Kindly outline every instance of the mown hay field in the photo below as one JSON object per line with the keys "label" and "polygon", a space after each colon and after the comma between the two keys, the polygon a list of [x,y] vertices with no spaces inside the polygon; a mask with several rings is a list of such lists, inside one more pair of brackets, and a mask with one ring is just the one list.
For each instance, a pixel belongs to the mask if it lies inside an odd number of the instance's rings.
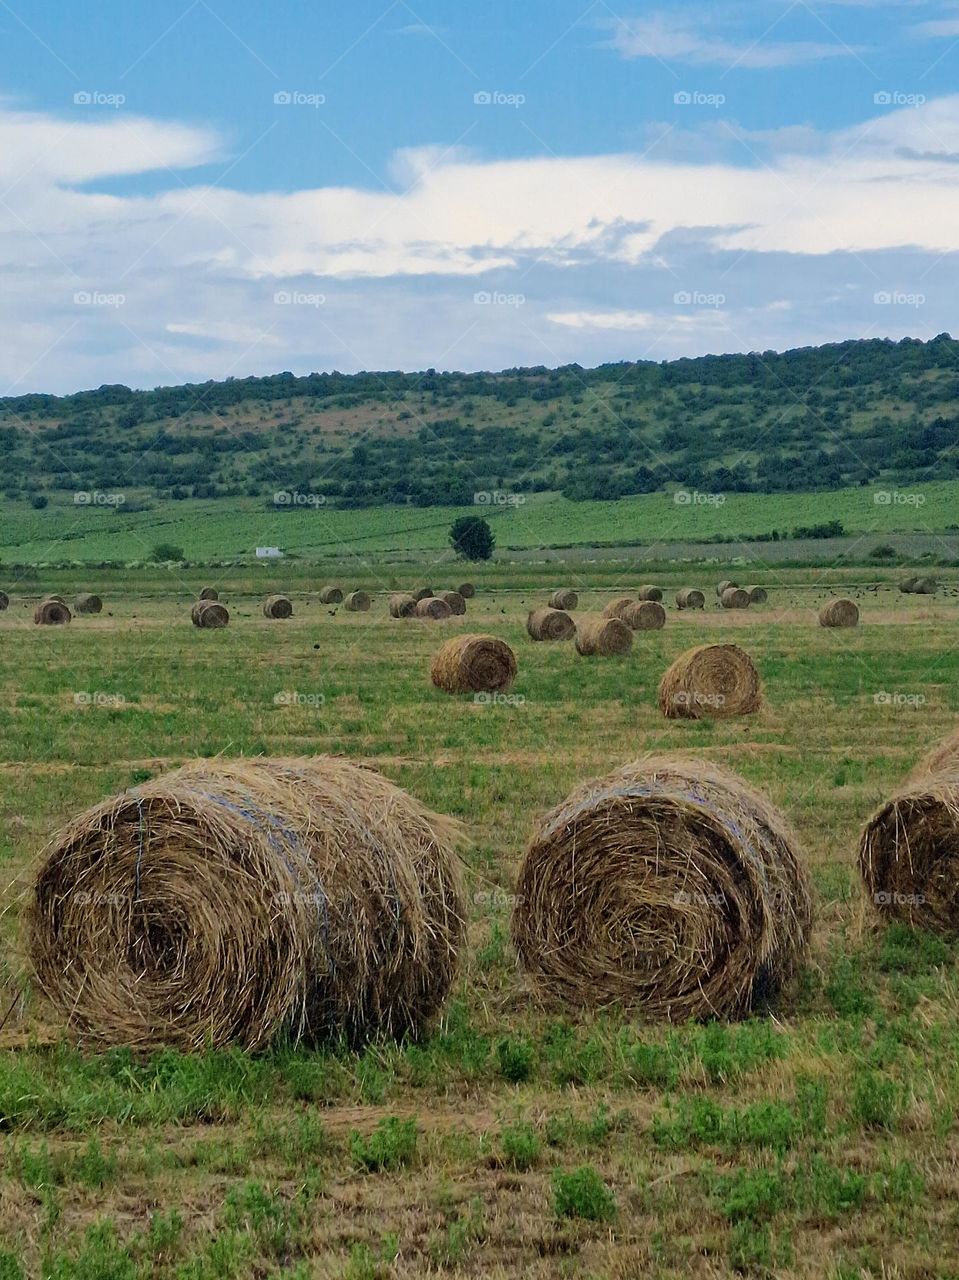
{"label": "mown hay field", "polygon": [[[291,589],[294,617],[271,622],[258,595],[218,582],[231,624],[214,632],[191,626],[189,599],[138,594],[136,578],[95,583],[105,609],[61,627],[34,627],[32,601],[16,590],[0,622],[0,861],[4,882],[0,1057],[0,1275],[420,1277],[424,1276],[948,1276],[959,1231],[959,986],[954,943],[898,925],[880,928],[859,884],[855,855],[862,823],[959,716],[959,599],[842,588],[862,610],[858,628],[822,629],[817,612],[836,587],[809,588],[809,573],[776,575],[767,604],[728,612],[715,603],[713,579],[685,568],[664,581],[665,629],[638,633],[624,657],[580,658],[571,642],[538,645],[525,634],[526,614],[565,579],[544,581],[542,591],[483,585],[464,616],[441,621],[389,618],[385,588],[367,613],[351,614]],[[80,1052],[32,997],[17,998],[20,899],[31,859],[68,816],[197,755],[229,755],[338,753],[374,765],[429,807],[462,820],[469,830],[469,948],[436,1032],[421,1043],[185,1055]],[[508,929],[516,872],[535,821],[580,783],[647,753],[674,750],[733,769],[784,811],[807,852],[816,901],[810,960],[772,1016],[671,1028],[632,1017],[541,1008],[517,972]],[[665,720],[656,703],[661,674],[685,649],[730,638],[750,652],[764,681],[762,710],[740,719]],[[430,658],[445,638],[474,630],[504,638],[518,655],[518,677],[503,697],[448,696],[430,684]],[[581,588],[576,617],[597,612],[644,577],[600,592]],[[700,578],[706,610],[677,611],[674,591]],[[48,585],[72,599],[80,583]]]}

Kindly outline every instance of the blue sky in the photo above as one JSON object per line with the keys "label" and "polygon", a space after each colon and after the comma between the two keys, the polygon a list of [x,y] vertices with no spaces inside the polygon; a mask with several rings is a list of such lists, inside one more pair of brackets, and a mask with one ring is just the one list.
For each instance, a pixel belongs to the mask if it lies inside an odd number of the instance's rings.
{"label": "blue sky", "polygon": [[492,368],[789,347],[856,336],[929,336],[951,328],[959,231],[959,4],[913,3],[586,4],[557,0],[475,5],[361,2],[346,6],[181,0],[22,3],[0,0],[0,311],[7,337],[0,351],[0,395],[122,382],[137,386],[289,369]]}

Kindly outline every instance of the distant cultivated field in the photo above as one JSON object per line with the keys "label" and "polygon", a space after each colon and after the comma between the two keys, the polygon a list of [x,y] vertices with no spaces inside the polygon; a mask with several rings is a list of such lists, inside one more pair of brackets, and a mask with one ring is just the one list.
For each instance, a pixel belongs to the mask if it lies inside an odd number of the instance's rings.
{"label": "distant cultivated field", "polygon": [[[224,632],[196,631],[187,618],[192,577],[179,598],[150,598],[164,578],[99,575],[106,611],[62,628],[36,629],[21,597],[0,618],[0,864],[5,880],[0,1052],[0,1277],[65,1277],[401,1277],[675,1277],[741,1274],[822,1277],[950,1275],[956,1233],[959,995],[955,945],[903,929],[879,930],[862,898],[854,862],[860,824],[930,744],[953,728],[959,709],[959,599],[900,596],[891,586],[850,588],[864,611],[860,629],[830,633],[815,623],[827,591],[806,573],[785,571],[768,604],[745,612],[670,613],[663,632],[639,634],[628,658],[581,660],[570,645],[532,645],[522,628],[526,608],[545,593],[503,569],[463,618],[444,624],[388,621],[382,595],[368,614],[333,613],[300,590],[292,621],[268,623],[241,575],[220,583],[234,617]],[[61,822],[87,805],[195,755],[338,753],[373,764],[432,807],[465,820],[471,837],[469,950],[451,1001],[434,1035],[420,1045],[189,1055],[80,1054],[31,998],[16,1001],[18,913],[29,861]],[[539,1007],[518,975],[506,928],[516,871],[532,822],[579,781],[652,750],[680,751],[728,765],[770,796],[797,828],[816,882],[816,925],[809,967],[771,1020],[671,1028],[616,1016],[582,1017]],[[756,717],[718,722],[665,722],[656,711],[656,685],[666,665],[688,645],[731,636],[749,649],[763,674],[766,705]],[[430,654],[445,636],[468,629],[491,631],[512,643],[520,661],[512,705],[481,705],[435,692],[426,677]],[[578,1208],[601,1218],[566,1216],[558,1179],[588,1165],[608,1193],[590,1201],[585,1180],[564,1185]],[[59,574],[44,584],[71,593],[85,582]],[[591,609],[609,597],[597,591],[582,600]]]}

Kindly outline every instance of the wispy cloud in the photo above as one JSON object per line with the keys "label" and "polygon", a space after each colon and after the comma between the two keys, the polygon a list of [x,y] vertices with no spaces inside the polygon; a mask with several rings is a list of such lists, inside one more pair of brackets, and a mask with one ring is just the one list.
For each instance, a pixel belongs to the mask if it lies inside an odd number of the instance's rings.
{"label": "wispy cloud", "polygon": [[658,322],[655,313],[623,310],[611,311],[582,311],[548,313],[546,317],[551,323],[573,329],[613,330],[624,331],[649,329]]}
{"label": "wispy cloud", "polygon": [[653,58],[668,64],[675,63],[692,66],[739,67],[754,69],[768,69],[802,65],[826,58],[851,56],[856,51],[841,42],[803,41],[783,41],[764,37],[728,39],[712,30],[707,22],[696,24],[674,13],[653,13],[648,17],[610,22],[612,46],[626,59]]}

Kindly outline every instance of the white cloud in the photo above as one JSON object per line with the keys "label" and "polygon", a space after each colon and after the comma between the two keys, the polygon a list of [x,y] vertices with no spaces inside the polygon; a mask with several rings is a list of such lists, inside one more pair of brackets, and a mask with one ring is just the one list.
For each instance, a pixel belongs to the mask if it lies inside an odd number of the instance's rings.
{"label": "white cloud", "polygon": [[551,323],[575,329],[614,330],[624,331],[649,329],[656,321],[656,316],[652,313],[620,310],[618,311],[579,311],[555,313],[548,313],[546,317]]}
{"label": "white cloud", "polygon": [[762,36],[754,39],[729,40],[712,32],[705,22],[694,23],[673,13],[655,13],[644,19],[618,20],[613,25],[611,44],[625,59],[654,58],[667,63],[676,62],[691,66],[711,66],[767,69],[807,64],[825,58],[851,56],[855,50],[839,41],[828,43],[820,41],[780,41]]}
{"label": "white cloud", "polygon": [[959,19],[946,19],[932,20],[916,24],[911,27],[911,31],[915,36],[932,38],[953,37],[959,37]]}

